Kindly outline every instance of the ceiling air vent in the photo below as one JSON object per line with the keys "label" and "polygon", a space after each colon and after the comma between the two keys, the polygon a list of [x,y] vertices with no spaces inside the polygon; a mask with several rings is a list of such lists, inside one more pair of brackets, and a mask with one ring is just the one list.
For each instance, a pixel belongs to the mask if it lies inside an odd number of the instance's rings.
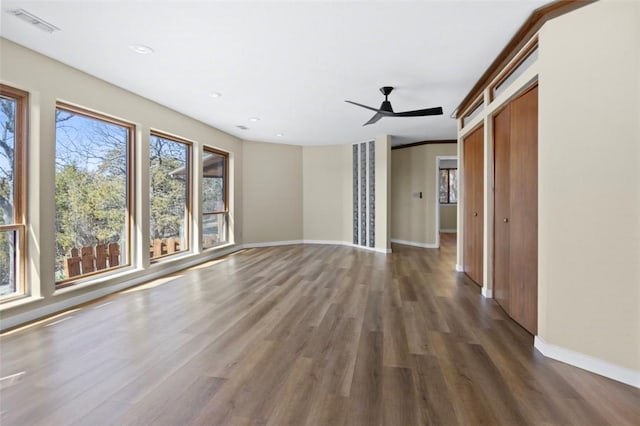
{"label": "ceiling air vent", "polygon": [[23,9],[8,10],[7,13],[11,14],[24,21],[34,26],[39,29],[48,33],[52,33],[61,29],[28,12]]}
{"label": "ceiling air vent", "polygon": [[248,130],[248,127],[243,125],[237,125],[236,127],[242,130]]}

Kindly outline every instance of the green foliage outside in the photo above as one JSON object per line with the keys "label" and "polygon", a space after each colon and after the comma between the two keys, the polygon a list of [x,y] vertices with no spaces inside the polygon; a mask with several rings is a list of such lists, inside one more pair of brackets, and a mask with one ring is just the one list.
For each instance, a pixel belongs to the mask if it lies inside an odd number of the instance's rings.
{"label": "green foliage outside", "polygon": [[150,236],[152,240],[175,237],[181,237],[181,249],[185,247],[185,226],[187,187],[185,176],[185,170],[187,155],[187,146],[183,144],[152,135],[150,143]]}
{"label": "green foliage outside", "polygon": [[69,254],[73,247],[79,248],[114,242],[121,242],[126,221],[126,178],[122,176],[109,176],[99,172],[83,170],[73,163],[60,168],[56,175],[56,198],[56,279],[64,279],[64,260]]}
{"label": "green foliage outside", "polygon": [[[0,225],[14,223],[14,165],[14,154],[15,122],[16,102],[8,98],[0,97]],[[15,276],[14,259],[15,255],[14,244],[15,233],[11,231],[0,232],[0,295],[11,293],[15,291]]]}

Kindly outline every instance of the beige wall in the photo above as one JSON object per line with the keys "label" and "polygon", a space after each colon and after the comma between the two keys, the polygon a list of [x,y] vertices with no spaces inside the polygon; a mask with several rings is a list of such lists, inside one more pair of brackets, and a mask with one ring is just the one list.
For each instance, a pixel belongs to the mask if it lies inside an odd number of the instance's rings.
{"label": "beige wall", "polygon": [[[353,230],[352,145],[317,146],[303,146],[303,230],[304,240],[313,241],[331,241],[351,244],[353,240]],[[375,249],[381,251],[389,250],[390,246],[389,232],[390,212],[389,198],[390,194],[390,136],[384,135],[375,138],[376,210],[375,215]]]}
{"label": "beige wall", "polygon": [[450,231],[457,229],[457,205],[440,205],[440,230]]}
{"label": "beige wall", "polygon": [[[436,244],[436,163],[436,156],[457,156],[457,144],[428,144],[407,148],[391,150],[391,239],[407,241],[422,245],[431,246]],[[414,198],[412,194],[416,192],[422,192],[423,198]]]}
{"label": "beige wall", "polygon": [[303,146],[303,209],[304,213],[303,226],[303,235],[305,240],[320,240],[348,242],[352,242],[352,145],[334,145],[330,146]]}
{"label": "beige wall", "polygon": [[540,32],[539,85],[540,101],[539,154],[539,336],[548,343],[630,369],[640,371],[640,2],[601,1],[550,21]]}
{"label": "beige wall", "polygon": [[[212,257],[216,250],[199,254],[199,196],[200,180],[194,179],[194,206],[195,220],[192,229],[192,240],[196,248],[194,254],[150,265],[149,260],[148,239],[149,219],[147,209],[149,193],[148,154],[148,135],[151,128],[180,136],[194,142],[194,153],[200,152],[204,144],[230,152],[231,165],[230,196],[232,231],[242,232],[242,142],[238,139],[160,105],[6,40],[0,38],[1,61],[0,66],[0,80],[4,83],[30,92],[29,105],[30,123],[28,153],[28,248],[29,252],[28,279],[32,294],[31,298],[2,305],[2,327],[8,327],[18,322],[44,315],[125,287],[133,283]],[[57,100],[77,105],[132,122],[136,125],[135,180],[136,226],[132,233],[138,257],[134,259],[134,268],[110,277],[103,277],[100,282],[90,285],[81,284],[54,292],[55,222],[54,202],[55,154],[55,105]],[[194,155],[194,170],[201,169],[200,155]]]}
{"label": "beige wall", "polygon": [[302,147],[298,146],[245,141],[243,145],[243,243],[255,243],[281,241],[302,240],[303,236],[303,208],[302,191],[303,187],[302,164]]}

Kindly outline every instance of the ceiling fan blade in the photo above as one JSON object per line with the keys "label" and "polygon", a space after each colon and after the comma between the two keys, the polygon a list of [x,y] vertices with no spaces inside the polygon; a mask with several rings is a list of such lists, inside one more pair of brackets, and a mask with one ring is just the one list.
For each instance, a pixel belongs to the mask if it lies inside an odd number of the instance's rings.
{"label": "ceiling fan blade", "polygon": [[410,117],[423,116],[438,115],[442,115],[443,113],[442,107],[433,107],[435,108],[430,108],[418,110],[402,112],[393,113],[393,116],[398,117]]}
{"label": "ceiling fan blade", "polygon": [[345,101],[345,102],[361,107],[367,109],[378,112],[379,110],[376,108],[371,107],[361,104],[352,101],[346,100]]}
{"label": "ceiling fan blade", "polygon": [[370,120],[363,125],[364,126],[375,123],[385,116],[387,115],[380,112],[377,112]]}

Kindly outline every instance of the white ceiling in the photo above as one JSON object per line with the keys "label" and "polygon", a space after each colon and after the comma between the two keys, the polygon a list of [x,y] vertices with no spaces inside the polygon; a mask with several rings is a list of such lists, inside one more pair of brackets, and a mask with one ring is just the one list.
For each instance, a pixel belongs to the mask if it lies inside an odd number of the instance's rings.
{"label": "white ceiling", "polygon": [[[244,139],[305,145],[354,143],[382,134],[392,134],[396,143],[456,138],[455,122],[450,114],[532,11],[544,4],[546,0],[510,1],[328,1],[320,2],[226,1],[7,1],[2,1],[0,36],[25,46]],[[386,85],[397,88],[389,97],[396,112],[442,105],[445,115],[437,117],[383,118],[377,124],[362,126],[373,113],[343,102],[347,99],[378,108],[383,98],[377,88]],[[21,7],[62,29],[49,35],[5,12]],[[134,54],[127,46],[139,43],[153,48],[155,53],[144,56]],[[210,92],[221,92],[221,98],[211,99]],[[248,117],[260,117],[260,122],[249,122]],[[248,126],[249,130],[238,130],[237,125]]]}

